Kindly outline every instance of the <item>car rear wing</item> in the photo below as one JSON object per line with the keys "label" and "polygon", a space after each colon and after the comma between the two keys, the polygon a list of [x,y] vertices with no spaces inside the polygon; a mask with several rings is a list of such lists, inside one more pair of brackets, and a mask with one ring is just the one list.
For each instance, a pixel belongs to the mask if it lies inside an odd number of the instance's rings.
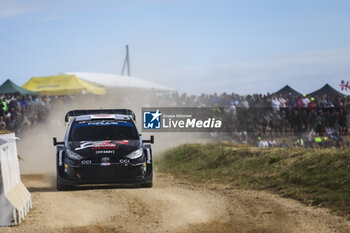
{"label": "car rear wing", "polygon": [[65,122],[67,122],[69,121],[69,117],[71,117],[83,115],[103,114],[118,114],[127,115],[131,117],[135,122],[136,120],[136,116],[134,112],[132,110],[128,109],[91,109],[87,110],[72,110],[68,112],[65,116]]}

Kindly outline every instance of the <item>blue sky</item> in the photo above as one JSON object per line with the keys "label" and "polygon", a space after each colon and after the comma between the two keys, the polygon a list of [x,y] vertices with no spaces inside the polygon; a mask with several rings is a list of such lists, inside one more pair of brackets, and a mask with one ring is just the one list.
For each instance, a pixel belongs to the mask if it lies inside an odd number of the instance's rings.
{"label": "blue sky", "polygon": [[182,92],[196,93],[233,92],[241,94],[275,92],[287,83],[301,92],[307,93],[319,88],[327,82],[339,90],[340,80],[350,80],[350,1],[342,1],[306,0],[302,1],[272,0],[227,1],[221,0],[64,0],[57,1],[39,0],[0,0],[0,81],[10,78],[21,85],[34,76],[52,75],[67,71],[120,73],[124,57],[125,44],[129,44],[130,50],[132,75],[175,88]]}

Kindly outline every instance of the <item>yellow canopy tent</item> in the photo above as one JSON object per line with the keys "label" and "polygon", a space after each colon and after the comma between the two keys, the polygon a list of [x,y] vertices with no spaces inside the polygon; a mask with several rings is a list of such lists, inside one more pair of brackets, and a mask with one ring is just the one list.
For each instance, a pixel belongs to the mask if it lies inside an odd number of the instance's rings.
{"label": "yellow canopy tent", "polygon": [[56,75],[58,76],[36,77],[32,78],[22,86],[22,87],[32,91],[38,92],[42,95],[67,95],[82,94],[86,94],[90,93],[91,94],[102,95],[106,93],[106,91],[104,87],[96,85],[84,80],[80,79],[74,75]]}

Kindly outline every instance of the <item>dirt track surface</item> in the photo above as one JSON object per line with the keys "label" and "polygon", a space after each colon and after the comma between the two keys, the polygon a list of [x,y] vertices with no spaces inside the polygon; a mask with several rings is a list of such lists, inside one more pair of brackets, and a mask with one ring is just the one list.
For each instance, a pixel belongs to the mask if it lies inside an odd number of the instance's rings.
{"label": "dirt track surface", "polygon": [[155,178],[155,184],[153,188],[103,188],[64,192],[57,192],[43,175],[28,175],[23,177],[23,181],[32,194],[33,202],[33,208],[20,226],[7,228],[0,228],[0,232],[94,232],[191,232],[297,232],[350,232],[350,222],[331,214],[325,209],[321,209],[305,206],[296,201],[282,198],[266,192],[241,190],[215,185],[207,187],[176,180],[166,174],[158,174]]}

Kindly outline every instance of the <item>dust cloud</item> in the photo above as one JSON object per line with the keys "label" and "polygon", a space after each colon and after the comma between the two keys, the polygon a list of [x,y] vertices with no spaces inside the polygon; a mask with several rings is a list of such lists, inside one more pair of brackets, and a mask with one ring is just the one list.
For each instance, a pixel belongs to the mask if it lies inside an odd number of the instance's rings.
{"label": "dust cloud", "polygon": [[[90,109],[127,108],[133,110],[136,115],[136,124],[141,134],[141,107],[150,105],[146,102],[143,94],[139,92],[133,94],[125,93],[116,93],[103,96],[90,96],[86,95],[70,97],[63,101],[59,101],[51,106],[47,120],[32,127],[21,134],[18,143],[18,152],[21,158],[20,165],[21,174],[45,174],[49,177],[55,177],[56,171],[56,149],[53,145],[52,138],[56,136],[58,141],[63,140],[68,124],[64,122],[64,116],[68,111],[76,109]],[[207,137],[197,133],[142,133],[142,139],[148,139],[151,135],[155,135],[155,142],[152,146],[154,157],[158,156],[161,152],[184,143],[203,142],[208,141]]]}

